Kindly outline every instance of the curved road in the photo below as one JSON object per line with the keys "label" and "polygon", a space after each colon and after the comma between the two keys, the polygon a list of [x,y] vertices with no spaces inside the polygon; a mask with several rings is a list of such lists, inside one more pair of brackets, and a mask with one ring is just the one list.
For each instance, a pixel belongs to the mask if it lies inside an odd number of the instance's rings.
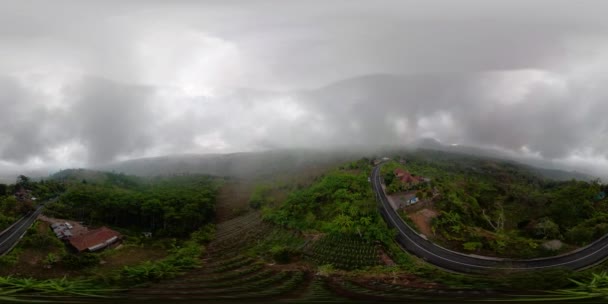
{"label": "curved road", "polygon": [[405,223],[391,206],[381,185],[380,168],[382,164],[373,168],[371,179],[372,186],[379,204],[380,212],[389,226],[397,229],[398,233],[396,240],[404,249],[428,262],[445,269],[466,273],[479,273],[500,270],[534,270],[559,267],[577,270],[598,264],[608,258],[608,235],[583,248],[561,255],[553,257],[524,260],[486,257],[455,252],[430,242],[426,237],[418,233]]}
{"label": "curved road", "polygon": [[36,208],[36,209],[25,216],[16,222],[4,231],[0,233],[0,256],[4,255],[10,251],[21,239],[25,234],[28,229],[35,221],[38,216],[42,212],[44,205],[42,204]]}

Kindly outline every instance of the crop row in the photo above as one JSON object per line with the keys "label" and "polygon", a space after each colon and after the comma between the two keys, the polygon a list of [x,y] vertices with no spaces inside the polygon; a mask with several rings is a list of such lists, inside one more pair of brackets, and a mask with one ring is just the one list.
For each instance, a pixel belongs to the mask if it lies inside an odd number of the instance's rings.
{"label": "crop row", "polygon": [[265,288],[254,291],[249,291],[241,293],[235,293],[228,295],[224,295],[218,296],[212,299],[219,300],[235,300],[258,299],[263,299],[267,302],[269,302],[269,298],[284,295],[289,293],[293,291],[300,286],[303,282],[305,278],[304,273],[300,272],[296,272],[294,273],[290,273],[289,279],[285,280],[282,284],[274,286],[270,288]]}
{"label": "crop row", "polygon": [[241,268],[244,266],[254,263],[254,260],[247,258],[245,259],[239,260],[216,267],[209,269],[205,269],[210,273],[222,273],[233,270]]}
{"label": "crop row", "polygon": [[345,299],[339,296],[334,292],[330,288],[327,283],[327,279],[320,276],[318,276],[313,279],[308,288],[308,293],[304,294],[302,298],[297,300],[308,303],[326,303],[337,302],[342,303]]}
{"label": "crop row", "polygon": [[256,273],[264,269],[263,264],[259,263],[255,263],[246,267],[228,272],[220,274],[208,276],[202,279],[208,279],[205,281],[216,281],[214,282],[223,281],[227,281],[231,280],[255,273]]}
{"label": "crop row", "polygon": [[253,212],[239,217],[237,217],[217,225],[216,228],[219,231],[229,231],[236,228],[240,226],[246,225],[250,222],[259,222],[261,219],[260,213]]}
{"label": "crop row", "polygon": [[216,230],[216,235],[215,240],[222,241],[220,240],[228,239],[243,232],[243,231],[247,231],[253,229],[262,224],[261,219],[257,219],[249,220],[246,222],[242,222],[238,224],[233,225],[230,229],[226,229],[219,227]]}
{"label": "crop row", "polygon": [[207,282],[213,282],[228,281],[254,273],[261,271],[265,267],[261,264],[255,263],[244,268],[225,273],[213,275],[199,274],[193,277],[184,278],[180,280],[173,280],[172,282],[176,284],[180,282],[189,283],[200,282],[198,283]]}
{"label": "crop row", "polygon": [[243,260],[250,259],[249,257],[242,255],[235,255],[235,256],[222,259],[216,260],[211,263],[207,263],[203,266],[207,269],[223,266],[226,266],[235,262],[238,262]]}
{"label": "crop row", "polygon": [[328,246],[327,244],[323,246],[313,246],[312,251],[319,253],[325,254],[336,253],[346,255],[351,255],[372,256],[377,256],[377,252],[376,248],[372,247],[366,248],[346,248],[333,245]]}
{"label": "crop row", "polygon": [[361,267],[373,266],[378,265],[378,260],[374,258],[365,258],[353,256],[349,257],[338,256],[328,255],[322,255],[312,254],[312,259],[321,264],[334,264],[338,263],[347,264],[353,266],[354,268]]}
{"label": "crop row", "polygon": [[162,285],[152,289],[141,290],[132,296],[138,299],[154,297],[155,299],[162,298],[172,298],[207,299],[223,299],[232,298],[236,299],[264,297],[274,295],[280,295],[292,291],[300,286],[304,279],[304,273],[300,272],[274,272],[271,276],[261,277],[257,280],[253,280],[245,282],[234,281],[232,285],[228,286],[228,284],[221,285],[217,288],[193,287],[189,289],[167,288],[162,288]]}
{"label": "crop row", "polygon": [[259,225],[259,226],[243,231],[239,234],[235,234],[233,237],[217,241],[212,242],[209,249],[209,254],[215,254],[219,253],[222,255],[227,252],[227,253],[238,251],[238,249],[258,240],[264,237],[268,233],[269,227],[265,225]]}
{"label": "crop row", "polygon": [[315,261],[318,265],[330,264],[337,268],[349,270],[378,265],[380,261],[376,247],[371,243],[352,237],[328,235],[308,246],[308,249],[304,252]]}
{"label": "crop row", "polygon": [[352,245],[356,246],[363,245],[373,245],[373,243],[369,241],[367,241],[355,236],[340,235],[334,234],[330,234],[325,236],[319,241],[327,242],[331,242],[331,243],[335,242],[343,244],[345,246]]}
{"label": "crop row", "polygon": [[179,289],[181,290],[171,289],[155,290],[154,294],[197,294],[202,293],[207,295],[220,294],[227,294],[248,292],[266,288],[290,278],[291,273],[285,272],[279,272],[272,276],[257,281],[239,285],[235,284],[227,286],[221,286],[221,288],[204,288],[204,286],[198,286],[188,290]]}
{"label": "crop row", "polygon": [[224,287],[237,286],[249,283],[255,281],[263,280],[275,274],[273,270],[268,269],[264,269],[251,275],[244,275],[246,276],[241,275],[233,279],[235,280],[220,282],[215,282],[203,285],[204,288],[217,288]]}

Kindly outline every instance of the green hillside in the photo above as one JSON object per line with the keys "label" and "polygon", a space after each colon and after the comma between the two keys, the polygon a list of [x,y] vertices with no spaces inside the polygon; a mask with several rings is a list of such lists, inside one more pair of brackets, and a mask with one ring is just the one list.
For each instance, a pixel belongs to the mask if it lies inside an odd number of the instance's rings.
{"label": "green hillside", "polygon": [[[13,253],[0,260],[4,265],[0,286],[14,297],[26,300],[41,300],[32,291],[55,295],[55,301],[88,300],[92,296],[109,296],[132,302],[151,301],[162,303],[213,301],[343,302],[348,301],[470,301],[500,299],[534,290],[537,298],[565,299],[567,295],[605,277],[591,275],[608,269],[606,263],[578,273],[562,269],[523,273],[499,272],[475,276],[456,274],[439,269],[403,251],[394,241],[395,231],[388,229],[380,215],[368,178],[374,164],[372,157],[342,163],[330,169],[301,171],[297,174],[279,173],[249,180],[198,175],[147,177],[83,170],[64,171],[54,176],[54,181],[67,188],[57,201],[46,208],[45,215],[82,222],[91,227],[105,225],[124,233],[123,245],[97,253],[75,255],[67,251],[65,245],[56,240],[42,221],[31,229]],[[587,242],[579,233],[590,231],[588,242],[603,231],[604,202],[591,195],[606,189],[602,184],[592,182],[548,180],[527,167],[504,161],[435,151],[393,151],[396,162],[384,164],[382,172],[392,195],[402,190],[390,176],[397,166],[431,180],[418,190],[434,190],[439,194],[430,202],[439,215],[431,222],[434,233],[430,238],[458,251],[500,255],[537,256],[556,253],[539,251],[533,245],[555,237],[568,244],[571,237]],[[31,289],[16,291],[24,279],[29,277]],[[152,232],[152,238],[142,237],[142,232]],[[406,210],[401,214],[413,225]],[[216,217],[216,210],[222,210],[222,217]],[[549,289],[556,294],[538,293]],[[570,279],[581,281],[579,286]]]}

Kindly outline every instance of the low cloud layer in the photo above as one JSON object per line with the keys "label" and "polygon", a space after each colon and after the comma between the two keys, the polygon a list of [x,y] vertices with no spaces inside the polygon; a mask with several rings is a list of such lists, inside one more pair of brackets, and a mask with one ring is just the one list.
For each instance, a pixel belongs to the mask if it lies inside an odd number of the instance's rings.
{"label": "low cloud layer", "polygon": [[80,1],[22,2],[7,5],[0,13],[0,170],[54,169],[102,164],[118,160],[178,153],[217,153],[293,147],[318,148],[361,146],[404,145],[422,138],[435,138],[443,143],[495,148],[526,157],[553,161],[558,167],[579,168],[601,175],[608,166],[608,89],[604,86],[608,64],[608,22],[603,15],[608,6],[598,2],[530,1],[461,1],[450,3],[443,1],[333,1],[292,3],[283,1],[201,2],[190,1],[152,2],[126,1],[89,4]]}

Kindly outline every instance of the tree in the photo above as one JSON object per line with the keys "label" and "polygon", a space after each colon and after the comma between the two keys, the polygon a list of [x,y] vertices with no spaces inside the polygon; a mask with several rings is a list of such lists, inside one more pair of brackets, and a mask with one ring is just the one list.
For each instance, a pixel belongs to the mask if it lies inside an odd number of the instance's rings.
{"label": "tree", "polygon": [[20,186],[26,189],[30,189],[30,178],[26,176],[22,175],[19,175],[16,182],[16,185]]}
{"label": "tree", "polygon": [[593,240],[593,231],[583,226],[576,226],[568,231],[566,234],[566,238],[569,242],[574,243],[579,245],[583,245]]}
{"label": "tree", "polygon": [[539,223],[535,225],[534,230],[535,228],[535,235],[540,236],[541,236],[546,239],[558,239],[562,238],[560,231],[559,225],[558,225],[553,221],[549,218],[547,217],[542,219]]}
{"label": "tree", "polygon": [[265,204],[271,201],[270,200],[269,196],[272,189],[269,185],[257,185],[254,190],[251,196],[249,204],[251,208],[255,209],[259,209]]}
{"label": "tree", "polygon": [[17,213],[17,208],[19,203],[15,197],[13,196],[9,196],[2,199],[0,199],[0,210],[2,210],[2,214],[11,216],[15,216]]}
{"label": "tree", "polygon": [[485,210],[482,210],[482,215],[489,225],[493,228],[495,232],[500,232],[504,230],[505,218],[505,214],[504,209],[502,203],[498,202],[496,205],[497,209],[494,213],[494,218],[496,219],[491,218],[490,216],[486,214]]}
{"label": "tree", "polygon": [[26,201],[19,201],[16,207],[16,209],[15,211],[19,214],[26,214],[35,209],[32,202],[28,200],[24,200]]}
{"label": "tree", "polygon": [[162,209],[162,205],[159,199],[151,199],[145,201],[141,206],[141,210],[144,215],[149,217],[150,225],[150,230],[155,230],[159,224],[157,221],[161,219]]}
{"label": "tree", "polygon": [[383,176],[383,178],[386,186],[387,185],[391,185],[393,182],[395,178],[394,174],[391,172],[388,173]]}

